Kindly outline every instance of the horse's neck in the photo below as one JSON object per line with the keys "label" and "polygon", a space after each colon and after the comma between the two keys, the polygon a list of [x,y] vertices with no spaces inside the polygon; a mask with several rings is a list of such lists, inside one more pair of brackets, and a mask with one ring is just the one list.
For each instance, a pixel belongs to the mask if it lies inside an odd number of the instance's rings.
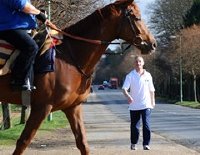
{"label": "horse's neck", "polygon": [[[89,75],[92,74],[97,63],[100,59],[102,55],[105,51],[107,47],[107,45],[99,45],[85,42],[83,43],[82,41],[77,41],[77,43],[71,43],[71,41],[70,41],[66,43],[68,52],[73,62],[76,66],[80,66],[80,67],[85,73]],[[81,45],[80,43],[81,42]]]}
{"label": "horse's neck", "polygon": [[[73,54],[75,58],[76,56],[76,60],[86,73],[87,72],[91,73],[93,70],[95,66],[100,59],[102,55],[105,51],[108,45],[98,45],[94,43],[90,43],[78,40],[74,41],[75,40],[68,40],[68,48]],[[110,21],[108,17],[104,17],[100,12],[93,19],[97,21],[92,22],[88,19],[89,20],[84,22],[81,24],[86,24],[90,22],[90,24],[94,24],[95,25],[90,25],[89,28],[85,26],[85,27],[79,24],[78,26],[80,26],[84,35],[84,38],[105,41],[111,42],[110,41],[114,40],[117,35],[116,33],[118,25],[117,22],[111,21]],[[75,29],[77,29],[77,28],[75,25]]]}
{"label": "horse's neck", "polygon": [[[76,55],[78,57],[80,66],[82,66],[83,69],[84,67],[85,72],[91,73],[103,54],[108,46],[108,44],[102,45],[104,44],[99,45],[101,44],[89,43],[85,42],[81,47],[78,47],[78,45],[74,45],[78,50],[73,51],[75,52],[74,55]],[[100,30],[101,32],[100,34],[98,29],[97,31],[99,32],[95,33],[99,35],[94,36],[90,36],[86,38],[95,38],[96,40],[103,41],[107,41],[109,42],[113,40],[112,38],[114,38],[111,33],[111,32],[108,28],[109,24],[104,23],[106,24],[102,26],[104,27]]]}

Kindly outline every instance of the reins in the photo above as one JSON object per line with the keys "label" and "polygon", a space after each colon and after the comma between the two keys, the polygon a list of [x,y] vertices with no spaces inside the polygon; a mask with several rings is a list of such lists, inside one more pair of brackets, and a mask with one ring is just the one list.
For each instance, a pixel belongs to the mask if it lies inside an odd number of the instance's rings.
{"label": "reins", "polygon": [[72,35],[68,33],[63,31],[55,26],[53,23],[49,22],[47,23],[49,24],[45,24],[52,29],[57,31],[62,34],[68,37],[73,39],[82,41],[94,44],[101,45],[117,44],[119,45],[120,44],[130,44],[126,42],[120,43],[115,43],[108,41],[97,40],[84,38],[79,36]]}
{"label": "reins", "polygon": [[[122,44],[129,44],[126,42],[120,43],[112,42],[97,40],[88,39],[77,36],[75,36],[65,32],[58,28],[53,23],[49,22],[47,23],[49,24],[45,24],[52,29],[57,31],[62,34],[68,37],[73,39],[82,41],[98,45],[102,45],[115,44],[121,45]],[[75,64],[76,67],[81,74],[87,79],[91,78],[91,75],[87,75],[81,68],[79,64],[76,63],[74,56],[72,52],[68,52],[70,53],[70,56],[72,60]],[[120,53],[118,54],[123,54],[126,49],[127,51],[128,47],[129,49],[131,45],[127,46],[125,50],[124,50]],[[51,35],[49,33],[48,31],[49,37],[51,37]],[[105,54],[112,54],[110,53],[106,53],[105,51]],[[70,46],[69,48],[71,48]],[[69,51],[71,51],[70,49]]]}
{"label": "reins", "polygon": [[[91,39],[89,39],[78,36],[73,35],[63,31],[63,30],[60,29],[55,25],[49,21],[46,24],[47,26],[56,31],[62,34],[63,35],[75,40],[83,41],[89,43],[99,45],[107,45],[114,44],[116,45],[129,44],[122,52],[121,52],[117,54],[122,54],[129,48],[130,48],[131,45],[130,44],[126,42],[119,43],[107,41]],[[125,17],[127,17],[132,30],[133,34],[137,37],[138,34],[136,32],[133,25],[132,25],[130,17],[130,10],[126,10],[125,15]],[[79,72],[87,78],[85,79],[89,79],[91,76],[92,75],[87,75],[76,62],[75,65]],[[72,60],[73,61],[75,62],[73,54],[70,51],[70,56]],[[113,54],[111,53],[105,52],[104,54]],[[121,25],[119,31],[120,34],[121,29]],[[114,54],[116,54],[115,52]]]}

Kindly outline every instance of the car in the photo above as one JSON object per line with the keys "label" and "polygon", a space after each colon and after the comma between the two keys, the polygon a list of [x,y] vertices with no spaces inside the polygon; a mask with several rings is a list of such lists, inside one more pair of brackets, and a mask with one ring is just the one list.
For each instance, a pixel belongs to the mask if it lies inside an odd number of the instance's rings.
{"label": "car", "polygon": [[102,85],[99,85],[98,88],[98,90],[104,90],[106,88]]}
{"label": "car", "polygon": [[108,87],[108,82],[107,81],[103,81],[103,85],[105,88]]}

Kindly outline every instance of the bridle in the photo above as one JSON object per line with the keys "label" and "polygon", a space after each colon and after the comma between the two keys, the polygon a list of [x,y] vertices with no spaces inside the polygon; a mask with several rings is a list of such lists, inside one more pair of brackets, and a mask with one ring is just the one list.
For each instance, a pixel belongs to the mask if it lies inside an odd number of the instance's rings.
{"label": "bridle", "polygon": [[[130,9],[126,9],[121,11],[125,12],[124,13],[124,17],[123,15],[122,20],[121,25],[120,23],[118,30],[118,34],[117,32],[118,36],[117,36],[119,39],[119,36],[122,30],[123,25],[125,21],[124,19],[127,19],[131,28],[131,30],[134,36],[135,36],[135,40],[131,41],[134,42],[135,47],[136,46],[141,46],[139,45],[143,42],[140,36],[140,31],[137,27],[135,21],[141,21],[141,18],[139,18],[136,16],[134,16],[134,18],[133,23],[131,19],[133,17],[131,16],[132,10]],[[134,41],[137,39],[141,40],[142,41],[138,43]]]}
{"label": "bridle", "polygon": [[[69,38],[81,41],[87,42],[93,44],[101,45],[118,44],[128,44],[127,42],[121,43],[114,43],[109,41],[101,40],[90,39],[78,36],[73,35],[63,31],[55,26],[54,24],[50,22],[50,23],[47,24],[48,27],[57,31],[65,36],[69,37]],[[140,38],[140,37],[139,33],[136,32],[135,28],[137,28],[135,22],[135,20],[142,20],[139,18],[135,17],[134,23],[135,27],[134,29],[134,27],[131,20],[131,14],[132,10],[130,9],[131,10],[126,9],[124,12],[124,16],[128,19],[131,29],[133,33],[136,37],[136,38]],[[120,27],[118,31],[118,34],[120,34],[122,27],[122,26],[124,22],[124,18],[122,16],[122,24],[120,24]],[[139,45],[137,44],[133,44],[137,46]],[[137,31],[139,32],[139,30]]]}
{"label": "bridle", "polygon": [[[108,41],[103,40],[99,40],[89,39],[78,36],[73,35],[63,31],[55,26],[53,23],[50,22],[46,25],[53,29],[57,31],[65,36],[69,37],[69,38],[77,40],[82,41],[93,44],[101,45],[118,44],[129,44],[129,46],[124,50],[126,50],[131,46],[130,44],[126,42],[120,43],[115,43]],[[140,38],[140,34],[138,32],[141,32],[138,30],[137,32],[136,30],[137,27],[135,23],[135,20],[140,20],[142,19],[138,18],[135,16],[134,22],[134,26],[131,20],[131,14],[132,10],[130,9],[126,9],[122,12],[124,12],[124,16],[122,17],[122,23],[121,23],[119,28],[118,29],[118,34],[117,32],[118,36],[122,30],[122,26],[124,22],[124,18],[123,17],[124,17],[129,20],[128,21],[130,25],[132,32],[135,37],[135,41],[138,38]],[[87,79],[88,79],[92,76],[91,75],[87,75],[76,62],[75,65],[79,72]],[[70,55],[73,61],[75,61],[74,58],[73,54],[70,51]],[[135,43],[134,44],[135,46],[139,46],[139,44]],[[140,43],[141,45],[141,42]]]}

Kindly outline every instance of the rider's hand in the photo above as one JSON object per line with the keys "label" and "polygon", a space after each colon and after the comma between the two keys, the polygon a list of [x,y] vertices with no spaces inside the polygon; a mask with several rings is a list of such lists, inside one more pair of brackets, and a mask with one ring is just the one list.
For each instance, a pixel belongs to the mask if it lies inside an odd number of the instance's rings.
{"label": "rider's hand", "polygon": [[45,22],[45,23],[47,26],[51,26],[52,24],[50,20],[49,22],[48,18]]}
{"label": "rider's hand", "polygon": [[52,23],[52,22],[47,19],[45,23],[45,25],[50,27],[51,28],[55,30],[60,31],[58,27],[57,29],[57,26]]}
{"label": "rider's hand", "polygon": [[47,19],[46,15],[44,13],[40,12],[37,16],[36,14],[36,18],[42,22],[45,23]]}

